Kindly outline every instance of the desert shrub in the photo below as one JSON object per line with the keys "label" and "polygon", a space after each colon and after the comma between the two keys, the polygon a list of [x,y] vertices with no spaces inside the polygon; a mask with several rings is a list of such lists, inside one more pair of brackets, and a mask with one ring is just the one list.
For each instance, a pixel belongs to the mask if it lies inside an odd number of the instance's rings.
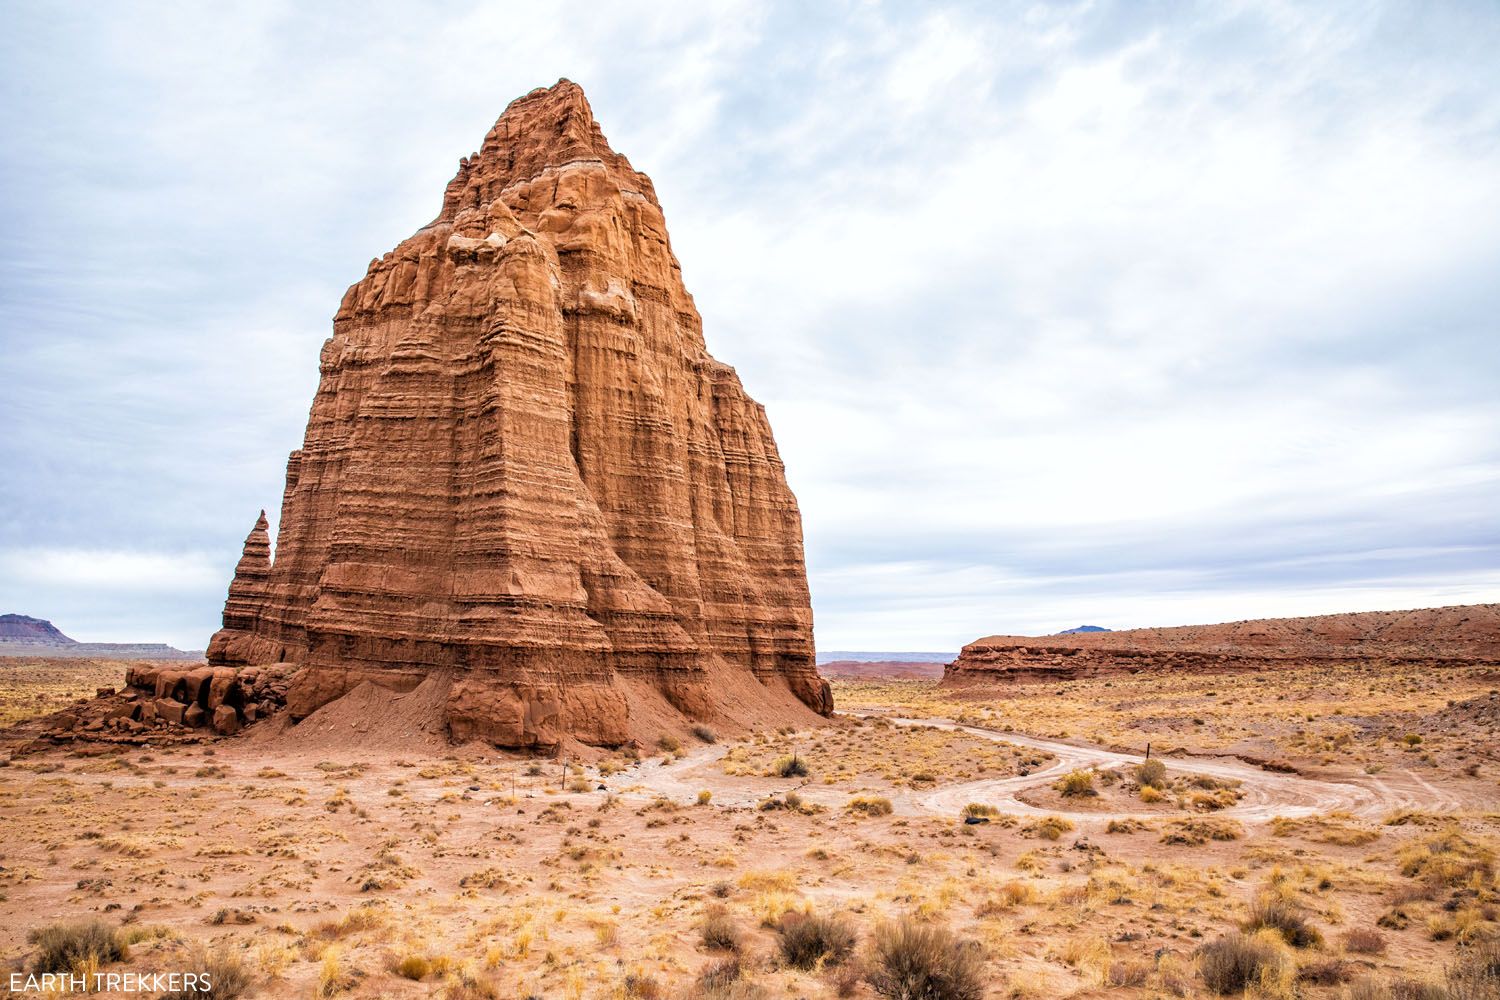
{"label": "desert shrub", "polygon": [[1221,937],[1200,947],[1197,953],[1200,974],[1208,988],[1222,995],[1241,992],[1251,985],[1261,982],[1264,972],[1278,973],[1285,967],[1285,956],[1270,942],[1236,932]]}
{"label": "desert shrub", "polygon": [[[1405,979],[1390,982],[1386,988],[1386,995],[1393,1000],[1456,1000],[1444,986],[1425,981]],[[1493,1000],[1494,994],[1481,995],[1482,1000]]]}
{"label": "desert shrub", "polygon": [[623,985],[625,996],[631,1000],[662,1000],[664,993],[658,981],[653,977],[647,974],[630,973],[625,976]]}
{"label": "desert shrub", "polygon": [[878,816],[889,815],[892,811],[892,805],[889,798],[865,796],[858,796],[851,799],[845,807],[848,811],[868,816]]}
{"label": "desert shrub", "polygon": [[415,981],[419,981],[431,973],[431,964],[425,957],[418,955],[409,955],[398,962],[394,971],[403,978]]}
{"label": "desert shrub", "polygon": [[1133,773],[1137,782],[1143,789],[1148,787],[1158,789],[1164,786],[1166,779],[1166,766],[1159,758],[1149,758],[1136,765]]}
{"label": "desert shrub", "polygon": [[775,928],[779,936],[779,947],[783,961],[797,969],[810,969],[820,961],[827,966],[836,966],[845,960],[853,951],[856,941],[855,930],[842,918],[792,911],[783,915]]}
{"label": "desert shrub", "polygon": [[700,929],[702,946],[710,950],[723,950],[736,952],[740,949],[742,941],[740,928],[722,905],[716,905],[708,911]]}
{"label": "desert shrub", "polygon": [[249,995],[253,981],[251,972],[241,957],[223,948],[210,951],[200,945],[193,949],[185,968],[207,977],[208,989],[188,989],[162,994],[159,1000],[230,1000]]}
{"label": "desert shrub", "polygon": [[1107,985],[1113,987],[1137,987],[1144,986],[1149,978],[1152,967],[1148,962],[1138,960],[1116,961],[1109,966],[1106,977]]}
{"label": "desert shrub", "polygon": [[1296,978],[1298,982],[1308,983],[1325,986],[1339,985],[1347,981],[1352,974],[1352,967],[1342,959],[1324,958],[1305,963],[1297,969]]}
{"label": "desert shrub", "polygon": [[1382,954],[1386,948],[1386,940],[1378,931],[1365,928],[1358,928],[1347,931],[1343,936],[1343,943],[1346,951],[1358,954]]}
{"label": "desert shrub", "polygon": [[810,773],[805,762],[796,752],[778,757],[772,765],[771,770],[774,775],[785,778],[806,776]]}
{"label": "desert shrub", "polygon": [[1309,923],[1304,910],[1293,902],[1272,891],[1266,891],[1259,894],[1251,904],[1249,915],[1243,929],[1250,932],[1262,929],[1275,930],[1287,944],[1300,948],[1316,946],[1322,942],[1322,935]]}
{"label": "desert shrub", "polygon": [[1448,967],[1446,974],[1447,993],[1451,1000],[1494,1000],[1500,996],[1500,941],[1492,939],[1464,950],[1454,964]]}
{"label": "desert shrub", "polygon": [[1098,794],[1094,786],[1094,777],[1091,771],[1084,770],[1076,770],[1067,774],[1055,784],[1056,790],[1065,797],[1090,797]]}
{"label": "desert shrub", "polygon": [[1167,800],[1167,795],[1156,787],[1150,786],[1141,786],[1139,793],[1139,797],[1142,802],[1151,803],[1155,803]]}
{"label": "desert shrub", "polygon": [[657,741],[657,746],[663,751],[669,753],[677,753],[681,748],[681,743],[675,736],[668,734],[661,734]]}
{"label": "desert shrub", "polygon": [[956,937],[944,926],[920,923],[909,916],[878,926],[874,935],[871,963],[866,979],[879,995],[894,1000],[982,1000],[986,990],[983,955],[977,944]]}
{"label": "desert shrub", "polygon": [[701,970],[696,982],[698,995],[707,1000],[754,1000],[764,996],[764,992],[758,987],[743,978],[743,968],[738,957],[731,957],[709,963]]}
{"label": "desert shrub", "polygon": [[964,819],[973,818],[990,818],[999,815],[999,811],[995,806],[978,803],[968,803],[963,808],[961,814]]}
{"label": "desert shrub", "polygon": [[860,991],[860,987],[865,977],[865,971],[861,963],[857,961],[849,961],[841,964],[834,969],[828,980],[835,996],[841,998],[848,998],[856,996]]}
{"label": "desert shrub", "polygon": [[66,973],[81,965],[90,964],[101,965],[124,959],[128,951],[115,930],[108,924],[98,920],[76,923],[59,923],[32,930],[26,938],[37,949],[33,959],[33,971],[40,973]]}
{"label": "desert shrub", "polygon": [[697,792],[696,801],[698,805],[708,805],[712,799],[712,790],[704,789]]}
{"label": "desert shrub", "polygon": [[695,737],[701,741],[708,744],[715,744],[717,741],[717,736],[714,730],[707,726],[699,724],[692,727],[692,731]]}

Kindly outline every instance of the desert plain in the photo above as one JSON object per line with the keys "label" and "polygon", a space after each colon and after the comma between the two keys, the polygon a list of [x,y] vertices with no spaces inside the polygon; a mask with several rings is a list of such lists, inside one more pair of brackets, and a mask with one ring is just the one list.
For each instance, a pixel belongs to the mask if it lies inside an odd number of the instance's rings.
{"label": "desert plain", "polygon": [[[122,742],[39,740],[44,716],[119,680],[126,663],[12,659],[0,664],[6,743],[0,761],[0,949],[8,976],[34,967],[45,927],[103,921],[129,956],[101,967],[149,971],[208,967],[242,995],[301,997],[873,997],[876,948],[899,922],[946,931],[989,997],[1210,996],[1222,992],[1209,965],[1221,943],[1261,950],[1253,996],[1490,996],[1500,898],[1493,861],[1500,831],[1500,675],[1492,666],[1408,667],[1362,663],[1164,676],[1148,672],[1031,683],[945,685],[929,679],[835,681],[836,715],[819,727],[732,733],[701,726],[615,751],[571,745],[550,758],[447,742],[420,687],[405,696],[370,690],[329,705],[296,725],[275,717],[236,735]],[[816,925],[812,947],[788,928]]]}

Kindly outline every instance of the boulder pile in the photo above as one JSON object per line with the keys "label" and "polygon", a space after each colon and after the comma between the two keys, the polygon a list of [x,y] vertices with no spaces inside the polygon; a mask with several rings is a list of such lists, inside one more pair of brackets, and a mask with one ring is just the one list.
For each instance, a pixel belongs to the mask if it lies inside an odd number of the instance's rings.
{"label": "boulder pile", "polygon": [[140,664],[127,668],[124,691],[101,687],[94,698],[80,701],[69,710],[55,714],[48,721],[47,734],[54,737],[119,737],[144,739],[162,735],[212,734],[226,736],[239,732],[245,726],[275,714],[285,706],[292,669],[278,666],[235,668],[210,666],[184,667],[174,664]]}

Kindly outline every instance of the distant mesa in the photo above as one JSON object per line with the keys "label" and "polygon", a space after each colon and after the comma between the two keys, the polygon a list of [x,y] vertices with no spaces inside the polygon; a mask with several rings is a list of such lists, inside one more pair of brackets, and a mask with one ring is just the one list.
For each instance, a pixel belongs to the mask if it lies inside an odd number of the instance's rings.
{"label": "distant mesa", "polygon": [[828,650],[817,653],[818,669],[824,677],[843,680],[922,679],[937,679],[942,677],[944,666],[953,657],[950,652],[877,651]]}
{"label": "distant mesa", "polygon": [[817,662],[820,667],[833,662],[903,662],[926,663],[946,663],[953,659],[953,653],[949,651],[930,652],[926,651],[871,651],[829,650],[817,652]]}
{"label": "distant mesa", "polygon": [[819,663],[820,673],[826,678],[847,680],[870,679],[916,679],[937,680],[944,675],[945,661],[876,660],[870,661],[836,660]]}
{"label": "distant mesa", "polygon": [[75,641],[64,634],[49,621],[19,614],[0,614],[0,641],[20,641],[66,645],[73,645]]}
{"label": "distant mesa", "polygon": [[49,658],[89,658],[127,660],[202,660],[203,651],[184,651],[161,643],[85,643],[75,641],[47,620],[14,613],[0,615],[0,656],[23,656]]}
{"label": "distant mesa", "polygon": [[1084,625],[1056,633],[1058,635],[1066,635],[1088,633],[1110,632],[1110,629],[1092,625]]}
{"label": "distant mesa", "polygon": [[1362,662],[1448,666],[1500,663],[1500,603],[1399,611],[1353,613],[1293,618],[1249,620],[1221,624],[1123,630],[1078,630],[1045,637],[994,635],[969,643],[945,672],[944,683],[1041,680],[1148,671],[1222,672],[1324,663],[1331,664]]}
{"label": "distant mesa", "polygon": [[696,721],[726,728],[815,724],[833,711],[830,690],[816,670],[801,521],[764,408],[747,394],[734,369],[710,356],[651,181],[609,146],[580,87],[565,80],[513,101],[447,186],[437,217],[372,264],[343,297],[320,359],[321,376],[302,447],[289,456],[274,555],[263,515],[246,541],[208,659],[230,670],[281,664],[297,669],[287,697],[288,715],[299,720],[367,684],[404,697],[426,683],[442,687],[440,722],[452,739],[546,750],[572,740],[604,747],[651,740]]}

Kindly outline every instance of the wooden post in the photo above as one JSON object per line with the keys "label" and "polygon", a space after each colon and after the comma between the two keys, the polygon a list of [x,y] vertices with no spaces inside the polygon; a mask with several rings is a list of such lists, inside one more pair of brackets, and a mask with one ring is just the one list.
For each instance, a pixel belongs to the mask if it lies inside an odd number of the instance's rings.
{"label": "wooden post", "polygon": [[1151,745],[1149,741],[1146,745],[1146,759],[1150,760],[1151,754]]}

